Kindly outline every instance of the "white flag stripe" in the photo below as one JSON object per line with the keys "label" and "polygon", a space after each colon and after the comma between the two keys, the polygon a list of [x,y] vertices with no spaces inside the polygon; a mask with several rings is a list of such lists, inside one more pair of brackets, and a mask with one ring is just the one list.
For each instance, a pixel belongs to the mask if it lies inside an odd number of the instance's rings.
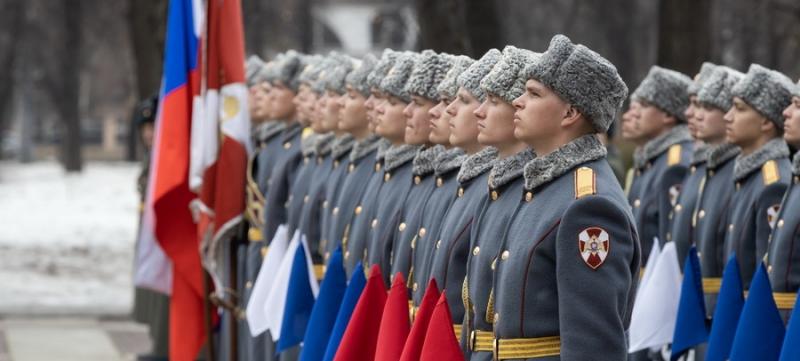
{"label": "white flag stripe", "polygon": [[674,242],[668,242],[660,253],[654,266],[646,270],[650,275],[638,296],[632,312],[631,325],[629,330],[630,338],[629,352],[633,352],[647,348],[660,347],[671,343],[676,321],[679,302],[681,282],[681,271],[677,261],[676,251]]}
{"label": "white flag stripe", "polygon": [[268,325],[264,306],[266,302],[273,285],[274,277],[278,272],[279,267],[288,247],[288,228],[284,225],[280,225],[277,230],[275,235],[265,256],[253,286],[246,308],[246,313],[248,325],[252,336],[257,336],[266,331]]}
{"label": "white flag stripe", "polygon": [[307,240],[305,235],[302,236],[302,245],[304,250],[306,262],[309,278],[309,283],[314,297],[316,300],[319,290],[319,284],[314,271],[314,267],[311,256],[310,252],[310,248]]}
{"label": "white flag stripe", "polygon": [[290,274],[295,252],[300,245],[300,241],[299,231],[295,231],[277,272],[266,303],[263,306],[266,317],[268,330],[270,330],[273,340],[276,341],[280,335]]}

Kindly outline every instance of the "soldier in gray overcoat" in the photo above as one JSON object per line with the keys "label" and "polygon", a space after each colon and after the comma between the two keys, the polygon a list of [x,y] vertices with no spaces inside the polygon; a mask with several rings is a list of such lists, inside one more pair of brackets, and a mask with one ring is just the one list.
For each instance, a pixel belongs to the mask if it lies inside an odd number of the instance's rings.
{"label": "soldier in gray overcoat", "polygon": [[[495,360],[625,360],[627,352],[627,330],[633,305],[640,264],[640,250],[634,220],[627,201],[605,156],[607,151],[596,135],[610,127],[627,94],[627,88],[612,64],[585,46],[573,44],[566,36],[556,35],[540,60],[527,66],[523,73],[528,79],[524,94],[515,100],[516,135],[536,151],[537,157],[525,165],[523,187],[509,197],[515,200],[517,209],[507,229],[500,233],[501,246],[493,268],[492,298],[489,309],[494,324],[493,351]],[[472,360],[486,359],[473,355]]]}
{"label": "soldier in gray overcoat", "polygon": [[791,96],[794,85],[791,80],[781,73],[753,63],[745,76],[732,89],[733,105],[726,115],[727,127],[726,140],[741,148],[741,153],[735,160],[732,180],[735,186],[727,218],[724,223],[727,227],[724,239],[723,259],[727,260],[734,253],[738,261],[743,285],[747,289],[757,266],[761,263],[768,247],[770,234],[776,222],[782,198],[791,179],[789,149],[782,137],[784,119],[781,112],[791,103]]}
{"label": "soldier in gray overcoat", "polygon": [[[794,305],[797,292],[800,287],[800,273],[797,266],[800,262],[800,152],[796,152],[793,158],[792,167],[792,180],[784,196],[771,237],[771,241],[767,261],[767,267],[776,303],[783,312],[785,321]],[[800,85],[795,85],[792,102],[784,112],[784,139],[796,149],[800,149]]]}

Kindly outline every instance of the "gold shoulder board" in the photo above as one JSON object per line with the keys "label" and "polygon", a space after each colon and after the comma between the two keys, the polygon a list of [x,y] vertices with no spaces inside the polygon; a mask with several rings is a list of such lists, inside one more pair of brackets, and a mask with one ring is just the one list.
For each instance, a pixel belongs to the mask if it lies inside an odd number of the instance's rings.
{"label": "gold shoulder board", "polygon": [[303,140],[315,132],[309,127],[305,127],[302,132],[302,133],[301,137]]}
{"label": "gold shoulder board", "polygon": [[675,144],[670,147],[668,151],[668,166],[671,166],[680,163],[681,159],[681,155],[682,147],[680,144]]}
{"label": "gold shoulder board", "polygon": [[769,185],[776,182],[780,180],[780,174],[778,170],[777,164],[775,160],[768,160],[762,167],[762,173],[764,185]]}
{"label": "gold shoulder board", "polygon": [[595,173],[591,168],[585,167],[581,167],[575,170],[574,183],[575,198],[578,199],[588,195],[592,195],[596,194]]}

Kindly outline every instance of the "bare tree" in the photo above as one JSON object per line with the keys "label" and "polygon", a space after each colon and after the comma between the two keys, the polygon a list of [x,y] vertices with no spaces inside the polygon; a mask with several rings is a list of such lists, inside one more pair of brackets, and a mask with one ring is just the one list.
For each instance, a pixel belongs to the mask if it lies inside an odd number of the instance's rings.
{"label": "bare tree", "polygon": [[59,46],[59,60],[57,66],[58,71],[56,76],[45,78],[48,82],[52,100],[56,107],[62,122],[61,142],[60,146],[61,150],[60,158],[65,168],[68,172],[82,171],[83,163],[81,140],[81,128],[79,104],[81,42],[81,36],[82,0],[72,0],[63,4],[63,37],[64,43]]}
{"label": "bare tree", "polygon": [[0,69],[4,69],[0,73],[0,135],[8,126],[8,122],[10,119],[14,81],[16,51],[20,38],[19,30],[23,28],[24,12],[24,0],[0,0]]}
{"label": "bare tree", "polygon": [[694,75],[699,69],[702,62],[709,59],[710,53],[710,30],[707,26],[710,8],[710,0],[670,0],[660,2],[659,21],[658,64],[684,73]]}

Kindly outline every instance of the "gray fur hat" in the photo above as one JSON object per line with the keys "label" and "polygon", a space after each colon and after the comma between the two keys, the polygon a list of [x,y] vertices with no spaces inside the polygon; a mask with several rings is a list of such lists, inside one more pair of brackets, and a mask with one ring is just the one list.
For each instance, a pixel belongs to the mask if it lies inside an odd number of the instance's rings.
{"label": "gray fur hat", "polygon": [[340,95],[346,91],[345,82],[346,76],[351,72],[354,67],[356,59],[343,54],[334,52],[328,56],[333,60],[330,65],[325,71],[323,78],[325,90],[331,91]]}
{"label": "gray fur hat", "polygon": [[583,45],[573,44],[569,38],[560,34],[552,37],[548,50],[542,54],[538,61],[526,65],[522,74],[524,79],[536,79],[557,93],[561,98],[574,106],[589,120],[599,132],[605,132],[612,124],[628,93],[628,88],[619,75],[615,66],[605,58]]}
{"label": "gray fur hat", "polygon": [[317,80],[321,71],[320,63],[324,60],[324,56],[314,54],[306,57],[305,65],[302,70],[298,77],[299,83],[311,86]]}
{"label": "gray fur hat", "polygon": [[693,80],[688,86],[687,91],[689,96],[697,95],[704,82],[710,77],[712,72],[718,66],[714,64],[709,62],[704,62],[701,66],[700,71],[696,75]]}
{"label": "gray fur hat", "polygon": [[679,72],[657,66],[652,66],[646,77],[642,81],[636,90],[632,93],[632,100],[641,101],[654,105],[663,111],[681,121],[687,121],[684,113],[689,104],[689,99],[688,88],[692,81],[688,76]]}
{"label": "gray fur hat", "polygon": [[440,96],[450,99],[454,98],[458,90],[457,78],[468,68],[475,62],[475,60],[467,56],[462,55],[453,57],[451,67],[445,75],[444,79],[439,84],[436,89]]}
{"label": "gray fur hat", "polygon": [[783,110],[790,104],[795,85],[791,80],[782,73],[769,69],[757,64],[752,64],[745,76],[732,88],[732,95],[740,98],[782,129],[784,124],[784,119],[782,115]]}
{"label": "gray fur hat", "polygon": [[437,87],[444,78],[451,65],[449,56],[445,54],[438,54],[431,50],[424,50],[417,58],[414,68],[405,86],[405,91],[412,95],[423,97],[433,101],[438,101]]}
{"label": "gray fur hat", "polygon": [[541,56],[541,54],[509,45],[504,48],[501,60],[497,62],[490,72],[481,80],[480,86],[485,92],[497,95],[507,102],[510,103],[524,92],[526,79],[520,75],[525,66],[537,61]]}
{"label": "gray fur hat", "polygon": [[372,72],[367,77],[367,85],[370,89],[375,88],[379,88],[383,79],[390,70],[401,53],[389,49],[385,49],[380,58],[374,67]]}
{"label": "gray fur hat", "polygon": [[380,83],[380,90],[392,96],[394,96],[402,100],[407,103],[411,101],[410,94],[405,86],[413,71],[415,63],[419,57],[418,53],[408,52],[404,52],[398,56],[393,66],[392,67]]}
{"label": "gray fur hat", "polygon": [[486,95],[480,84],[482,80],[502,58],[502,53],[497,49],[489,49],[481,58],[474,62],[464,71],[460,74],[457,80],[458,87],[463,87],[479,100],[482,102],[486,99]]}
{"label": "gray fur hat", "polygon": [[272,83],[281,82],[289,88],[295,91],[297,91],[299,84],[299,74],[301,73],[303,66],[303,56],[299,53],[293,50],[290,50],[277,56],[273,62],[274,66],[266,73],[266,80]]}
{"label": "gray fur hat", "polygon": [[795,84],[794,88],[793,86],[793,90],[792,95],[796,97],[800,97],[800,79],[797,84]]}
{"label": "gray fur hat", "polygon": [[373,70],[378,60],[373,54],[366,54],[360,61],[356,61],[354,68],[347,76],[345,79],[345,83],[350,85],[357,91],[367,98],[370,94],[370,88],[367,79],[369,75]]}
{"label": "gray fur hat", "polygon": [[256,55],[252,55],[245,61],[246,79],[246,83],[248,87],[252,86],[256,84],[260,81],[260,75],[266,64],[265,64],[261,58]]}
{"label": "gray fur hat", "polygon": [[318,94],[324,93],[327,88],[327,81],[329,73],[338,65],[338,61],[335,57],[331,56],[334,53],[331,53],[320,61],[317,66],[318,67],[315,80],[310,83],[312,90]]}
{"label": "gray fur hat", "polygon": [[732,90],[735,85],[740,81],[744,74],[725,66],[716,66],[704,80],[697,93],[697,100],[701,103],[713,106],[725,112],[731,108],[733,99]]}

